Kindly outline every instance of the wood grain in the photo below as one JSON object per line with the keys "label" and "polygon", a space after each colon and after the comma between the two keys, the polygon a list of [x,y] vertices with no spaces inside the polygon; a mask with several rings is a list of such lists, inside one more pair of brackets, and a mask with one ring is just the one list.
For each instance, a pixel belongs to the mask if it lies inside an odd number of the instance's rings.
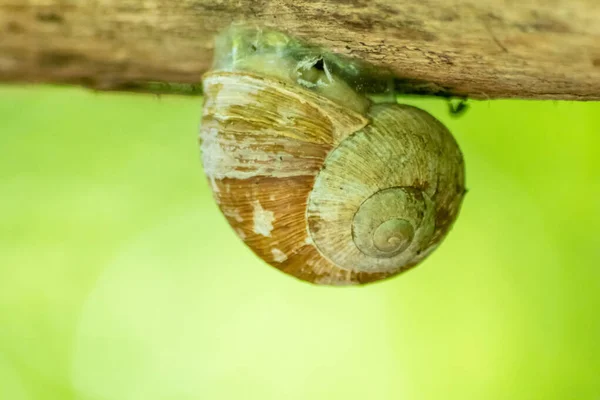
{"label": "wood grain", "polygon": [[[600,100],[600,2],[596,0],[351,0],[323,1],[301,0],[123,0],[0,0],[0,82],[34,82],[79,84],[98,89],[138,89],[157,91],[162,87],[147,82],[198,83],[211,64],[213,35],[232,22],[243,22],[279,29],[341,54],[363,59],[375,65],[392,70],[398,78],[397,87],[404,92],[478,98],[518,97],[522,98]],[[161,88],[176,91],[177,85],[167,85]]]}

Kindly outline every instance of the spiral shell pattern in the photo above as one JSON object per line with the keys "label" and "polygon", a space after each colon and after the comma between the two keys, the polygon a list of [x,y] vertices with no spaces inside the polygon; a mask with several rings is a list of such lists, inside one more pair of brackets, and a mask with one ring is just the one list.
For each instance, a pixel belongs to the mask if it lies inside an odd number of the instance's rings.
{"label": "spiral shell pattern", "polygon": [[371,105],[364,114],[347,108],[313,91],[279,80],[248,72],[230,72],[216,71],[204,76],[205,101],[201,133],[204,170],[212,186],[215,199],[231,226],[250,248],[266,262],[287,273],[313,283],[336,285],[365,283],[392,276],[417,264],[436,247],[447,233],[459,210],[464,192],[464,167],[461,152],[448,130],[430,114],[414,107],[395,104]]}
{"label": "spiral shell pattern", "polygon": [[438,230],[446,228],[444,221],[435,222],[438,215],[455,216],[455,208],[438,201],[441,194],[451,193],[455,199],[460,199],[463,188],[453,183],[462,181],[462,157],[454,141],[450,140],[448,131],[428,113],[410,106],[383,104],[372,107],[369,114],[372,123],[343,141],[329,154],[317,178],[311,195],[307,214],[311,234],[316,245],[323,254],[342,267],[369,272],[384,272],[415,264],[435,245],[432,241]]}

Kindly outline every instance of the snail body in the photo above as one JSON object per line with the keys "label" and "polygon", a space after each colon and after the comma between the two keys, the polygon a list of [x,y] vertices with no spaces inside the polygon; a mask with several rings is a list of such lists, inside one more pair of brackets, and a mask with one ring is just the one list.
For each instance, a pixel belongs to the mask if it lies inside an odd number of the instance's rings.
{"label": "snail body", "polygon": [[[417,264],[435,249],[449,230],[459,211],[464,191],[464,167],[461,152],[449,131],[431,115],[415,107],[397,104],[375,104],[329,70],[327,64],[319,68],[318,62],[306,63],[306,54],[299,60],[288,57],[271,58],[272,50],[267,54],[244,56],[243,67],[217,68],[204,76],[203,84],[205,100],[201,131],[203,164],[217,203],[233,229],[258,256],[280,270],[303,280],[319,284],[342,285],[372,282],[397,274]],[[255,41],[250,41],[250,49],[260,48]]]}

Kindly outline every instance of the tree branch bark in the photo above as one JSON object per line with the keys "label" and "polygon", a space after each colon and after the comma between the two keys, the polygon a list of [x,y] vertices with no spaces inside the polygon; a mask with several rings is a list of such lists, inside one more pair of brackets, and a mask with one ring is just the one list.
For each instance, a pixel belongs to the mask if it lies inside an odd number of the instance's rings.
{"label": "tree branch bark", "polygon": [[377,66],[390,69],[398,78],[397,85],[404,92],[478,98],[518,97],[522,98],[600,100],[600,2],[596,0],[343,0],[330,1],[287,0],[0,0],[0,81],[18,82],[72,83],[100,89],[141,89],[155,91],[160,87],[146,82],[199,83],[204,72],[210,68],[214,35],[234,20],[274,28],[347,56],[360,58]]}

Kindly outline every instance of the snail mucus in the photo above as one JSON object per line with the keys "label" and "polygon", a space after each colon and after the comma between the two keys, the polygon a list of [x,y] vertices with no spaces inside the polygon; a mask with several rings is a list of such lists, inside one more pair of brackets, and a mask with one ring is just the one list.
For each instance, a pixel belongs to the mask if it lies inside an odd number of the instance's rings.
{"label": "snail mucus", "polygon": [[368,66],[314,48],[279,32],[238,27],[227,30],[216,41],[214,67],[203,78],[204,103],[200,138],[204,170],[212,188],[215,200],[232,228],[254,253],[279,270],[309,282],[330,285],[362,284],[390,277],[417,265],[439,245],[457,217],[465,190],[463,157],[457,143],[444,125],[427,112],[412,106],[397,104],[391,95],[391,102],[373,101],[371,94],[382,91],[387,87],[386,78],[377,77]]}

